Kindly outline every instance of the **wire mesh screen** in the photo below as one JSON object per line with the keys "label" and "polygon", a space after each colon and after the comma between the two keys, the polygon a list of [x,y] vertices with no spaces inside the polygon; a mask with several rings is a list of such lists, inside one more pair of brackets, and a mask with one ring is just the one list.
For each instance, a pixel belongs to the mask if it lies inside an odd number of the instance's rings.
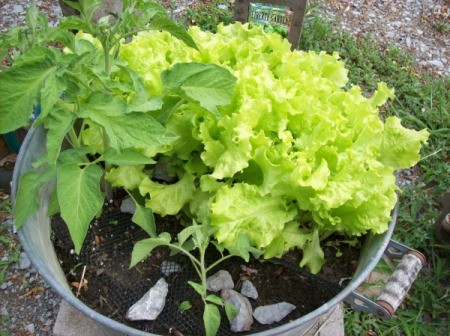
{"label": "wire mesh screen", "polygon": [[[148,237],[145,232],[131,222],[131,215],[121,213],[113,205],[104,210],[102,216],[91,224],[83,249],[79,255],[75,254],[66,225],[57,215],[52,220],[52,238],[56,252],[73,291],[85,304],[102,314],[138,330],[167,336],[172,328],[187,336],[204,335],[203,322],[203,302],[187,281],[199,282],[199,278],[188,258],[180,254],[172,255],[167,248],[157,248],[142,262],[135,267],[129,268],[132,250],[135,243]],[[257,300],[250,299],[253,308],[265,304],[271,304],[286,301],[297,306],[296,310],[280,322],[270,325],[262,325],[255,320],[250,331],[238,334],[245,335],[273,328],[304,315],[330,300],[340,290],[336,286],[330,285],[327,281],[299,269],[297,265],[282,261],[261,263],[254,260],[247,264],[243,259],[231,258],[215,270],[225,269],[230,271],[238,292],[241,280],[250,279],[260,292]],[[127,310],[144,295],[161,277],[165,278],[169,288],[165,306],[162,312],[156,320],[133,322],[125,320]],[[157,220],[158,230],[176,233],[179,228],[176,218]],[[222,312],[222,321],[218,335],[234,335],[224,312]],[[183,312],[179,305],[184,301],[190,301],[192,308]],[[166,266],[166,277],[161,271],[161,264],[165,261],[172,261]],[[215,261],[215,252],[211,250],[209,262]],[[303,296],[307,293],[310,303],[307,305]],[[248,273],[249,268],[257,273]]]}

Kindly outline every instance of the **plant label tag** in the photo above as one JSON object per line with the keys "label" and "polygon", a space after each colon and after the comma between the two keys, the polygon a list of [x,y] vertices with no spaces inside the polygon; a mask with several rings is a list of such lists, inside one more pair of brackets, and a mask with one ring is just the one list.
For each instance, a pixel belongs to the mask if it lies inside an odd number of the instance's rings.
{"label": "plant label tag", "polygon": [[254,1],[248,0],[235,0],[235,8],[234,13],[235,21],[260,25],[264,26],[265,31],[272,31],[277,32],[288,39],[292,46],[291,49],[294,50],[297,48],[299,41],[305,12],[307,4],[307,0],[258,0]]}
{"label": "plant label tag", "polygon": [[279,33],[282,37],[287,38],[289,32],[291,27],[293,16],[293,11],[289,7],[283,6],[277,6],[267,5],[259,3],[250,3],[248,23],[254,24],[263,26],[266,32],[274,32]]}

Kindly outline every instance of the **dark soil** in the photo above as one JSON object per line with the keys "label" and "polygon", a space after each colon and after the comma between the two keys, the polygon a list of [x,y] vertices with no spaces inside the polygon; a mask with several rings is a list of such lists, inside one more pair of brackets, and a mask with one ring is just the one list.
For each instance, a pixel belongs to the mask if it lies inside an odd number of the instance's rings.
{"label": "dark soil", "polygon": [[[190,280],[198,282],[198,277],[187,257],[180,254],[170,256],[170,251],[166,248],[158,248],[144,261],[129,270],[131,252],[135,242],[149,237],[141,229],[131,222],[131,215],[120,213],[114,205],[109,205],[100,218],[92,224],[80,256],[74,253],[67,228],[60,218],[55,217],[52,224],[54,246],[64,271],[75,295],[88,306],[102,314],[136,329],[168,336],[170,327],[178,330],[185,336],[196,336],[204,334],[202,317],[203,304],[199,296],[186,282]],[[239,291],[242,280],[249,279],[257,288],[259,295],[257,300],[249,299],[253,307],[277,303],[284,301],[294,304],[297,308],[282,321],[270,326],[261,325],[255,320],[251,331],[242,335],[266,330],[299,318],[316,309],[328,301],[340,291],[339,281],[344,278],[348,278],[353,274],[359,250],[348,246],[341,247],[342,257],[335,259],[336,248],[326,248],[327,262],[320,275],[315,276],[298,267],[299,253],[289,252],[283,260],[261,262],[253,259],[248,263],[238,258],[233,258],[226,261],[217,268],[229,271],[235,283],[235,289]],[[160,264],[165,260],[170,260],[182,265],[182,271],[166,277],[169,289],[165,308],[156,321],[134,322],[127,321],[124,317],[129,307],[141,298],[163,275],[160,270]],[[179,227],[177,218],[173,217],[157,218],[158,230],[175,233]],[[218,335],[233,335],[224,313]],[[189,301],[194,308],[183,312],[178,309],[182,301]],[[212,250],[210,254],[212,262],[216,252]],[[81,277],[85,268],[84,281]]]}

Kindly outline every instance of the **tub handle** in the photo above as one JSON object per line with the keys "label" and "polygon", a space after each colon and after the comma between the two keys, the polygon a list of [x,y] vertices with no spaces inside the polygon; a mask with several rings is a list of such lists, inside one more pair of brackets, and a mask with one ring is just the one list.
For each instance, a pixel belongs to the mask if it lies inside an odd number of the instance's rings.
{"label": "tub handle", "polygon": [[401,259],[401,260],[383,288],[375,302],[368,299],[358,293],[353,292],[347,297],[345,301],[351,304],[354,309],[366,311],[377,315],[385,319],[391,318],[394,314],[396,310],[406,296],[411,286],[421,269],[426,264],[426,259],[423,254],[395,241],[391,240],[384,254],[390,259]]}

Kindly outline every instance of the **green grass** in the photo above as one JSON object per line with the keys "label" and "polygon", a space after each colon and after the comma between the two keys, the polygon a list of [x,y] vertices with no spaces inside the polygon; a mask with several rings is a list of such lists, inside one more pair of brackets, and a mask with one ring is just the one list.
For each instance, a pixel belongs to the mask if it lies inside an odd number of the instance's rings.
{"label": "green grass", "polygon": [[[362,36],[357,39],[336,29],[326,18],[322,18],[313,13],[318,6],[314,5],[306,15],[299,49],[339,53],[349,72],[349,85],[359,85],[368,97],[373,93],[378,82],[383,81],[395,89],[396,98],[381,109],[381,117],[396,116],[400,117],[404,126],[416,129],[427,128],[430,133],[429,144],[422,149],[422,159],[413,170],[419,177],[417,181],[403,189],[399,199],[400,204],[399,213],[393,238],[398,241],[425,254],[428,264],[421,272],[411,288],[407,297],[392,319],[385,321],[372,314],[355,311],[348,305],[345,310],[345,334],[349,336],[358,335],[390,335],[397,336],[448,335],[450,322],[449,318],[450,306],[450,259],[446,251],[435,242],[434,231],[435,220],[441,209],[440,202],[446,190],[450,188],[450,164],[449,157],[450,135],[450,115],[448,109],[450,98],[450,78],[434,78],[420,71],[412,58],[393,45],[381,46],[370,36]],[[215,31],[217,24],[221,21],[229,22],[229,15],[221,14],[228,19],[224,20],[216,12],[217,3],[212,1],[203,7],[190,13],[196,24],[207,30]],[[436,31],[444,32],[447,27],[442,27]]]}
{"label": "green grass", "polygon": [[[10,265],[15,263],[19,260],[20,252],[20,245],[18,245],[12,236],[8,232],[8,224],[4,223],[0,220],[0,257],[7,256],[6,260],[0,260],[0,285],[4,282],[6,273]],[[10,198],[4,198],[4,193],[3,195],[0,190],[0,214],[1,218],[5,217],[11,214]]]}

